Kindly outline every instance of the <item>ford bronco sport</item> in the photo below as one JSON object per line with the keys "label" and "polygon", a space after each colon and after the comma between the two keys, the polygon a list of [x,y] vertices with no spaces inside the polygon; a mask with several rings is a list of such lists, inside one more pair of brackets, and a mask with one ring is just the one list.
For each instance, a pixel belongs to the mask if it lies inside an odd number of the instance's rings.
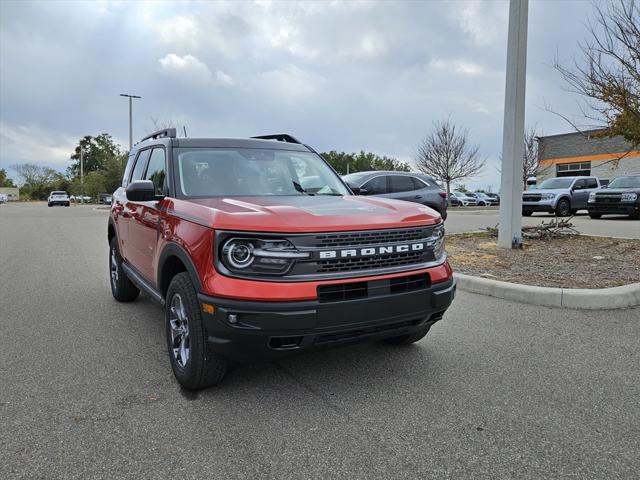
{"label": "ford bronco sport", "polygon": [[122,303],[135,300],[141,289],[164,307],[168,355],[177,380],[186,388],[197,389],[213,385],[222,380],[229,362],[260,358],[272,358],[313,348],[381,338],[392,344],[408,344],[422,339],[434,323],[440,320],[454,298],[455,285],[444,249],[444,232],[441,217],[434,210],[419,204],[381,198],[355,196],[336,173],[314,150],[286,134],[240,139],[210,139],[176,138],[175,129],[166,129],[144,138],[130,153],[122,185],[114,194],[108,225],[110,280],[113,296]]}

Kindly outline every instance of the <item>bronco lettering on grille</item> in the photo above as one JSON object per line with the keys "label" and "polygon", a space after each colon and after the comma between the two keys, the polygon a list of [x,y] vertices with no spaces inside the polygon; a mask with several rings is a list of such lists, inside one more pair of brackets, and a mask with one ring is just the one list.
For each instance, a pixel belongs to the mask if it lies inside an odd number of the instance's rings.
{"label": "bronco lettering on grille", "polygon": [[425,245],[424,241],[419,243],[405,244],[389,246],[370,247],[357,249],[352,248],[350,249],[333,250],[319,251],[319,259],[352,258],[365,257],[377,255],[387,255],[397,253],[402,253],[421,251],[425,249]]}

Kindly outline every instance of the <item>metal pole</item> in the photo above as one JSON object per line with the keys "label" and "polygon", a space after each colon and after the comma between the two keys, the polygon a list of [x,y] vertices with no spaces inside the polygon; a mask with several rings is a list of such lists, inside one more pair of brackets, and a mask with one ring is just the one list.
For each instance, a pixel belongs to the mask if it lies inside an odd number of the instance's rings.
{"label": "metal pole", "polygon": [[132,99],[133,98],[129,97],[129,146],[129,151],[131,151],[133,143],[132,126]]}
{"label": "metal pole", "polygon": [[83,205],[84,201],[84,192],[83,171],[83,152],[82,143],[80,143],[80,167],[81,187],[81,202]]}
{"label": "metal pole", "polygon": [[120,94],[120,96],[124,97],[128,97],[129,103],[129,151],[131,151],[133,144],[132,121],[133,116],[132,115],[132,100],[134,99],[138,99],[142,98],[141,96],[126,94]]}
{"label": "metal pole", "polygon": [[504,248],[520,248],[522,244],[522,202],[523,150],[525,103],[527,36],[528,6],[528,0],[510,0],[506,77],[501,179],[500,219],[498,241],[498,246]]}

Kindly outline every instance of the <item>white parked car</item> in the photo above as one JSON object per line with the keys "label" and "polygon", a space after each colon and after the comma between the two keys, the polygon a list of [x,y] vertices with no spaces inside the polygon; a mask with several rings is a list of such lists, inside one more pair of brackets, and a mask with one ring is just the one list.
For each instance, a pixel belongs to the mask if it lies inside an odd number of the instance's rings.
{"label": "white parked car", "polygon": [[5,194],[0,194],[0,204],[6,203],[8,200],[8,196]]}
{"label": "white parked car", "polygon": [[465,207],[471,205],[477,205],[477,201],[476,198],[469,196],[462,192],[456,191],[455,191],[450,194],[453,196],[457,199],[461,206]]}
{"label": "white parked car", "polygon": [[55,205],[60,205],[68,207],[70,206],[70,197],[66,191],[52,191],[48,198],[48,207],[51,207]]}

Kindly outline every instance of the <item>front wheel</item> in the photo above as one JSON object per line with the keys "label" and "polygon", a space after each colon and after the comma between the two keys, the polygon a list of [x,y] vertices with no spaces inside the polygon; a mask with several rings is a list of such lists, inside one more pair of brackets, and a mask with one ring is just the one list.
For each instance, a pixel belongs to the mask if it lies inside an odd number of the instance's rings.
{"label": "front wheel", "polygon": [[185,388],[195,390],[206,388],[217,384],[224,378],[227,368],[227,360],[210,350],[195,289],[187,273],[183,272],[174,276],[169,286],[166,298],[165,315],[167,345],[172,369],[177,380]]}
{"label": "front wheel", "polygon": [[559,200],[555,210],[556,216],[561,217],[566,217],[570,215],[571,213],[571,205],[569,200],[565,198]]}

